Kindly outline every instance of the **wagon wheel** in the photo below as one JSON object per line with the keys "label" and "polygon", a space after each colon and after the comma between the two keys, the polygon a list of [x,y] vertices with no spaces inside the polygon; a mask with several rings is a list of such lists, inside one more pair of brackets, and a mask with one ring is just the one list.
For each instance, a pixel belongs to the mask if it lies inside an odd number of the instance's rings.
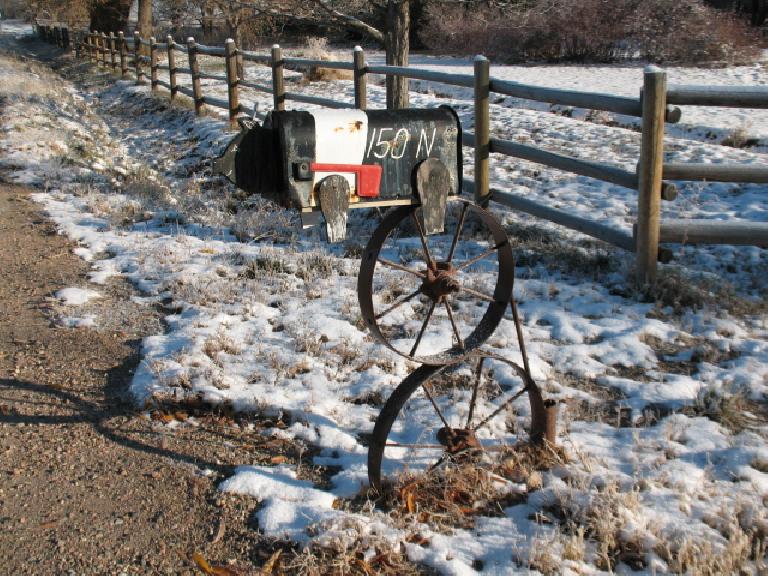
{"label": "wagon wheel", "polygon": [[[511,445],[519,440],[519,435],[511,427],[515,422],[513,403],[535,386],[520,366],[493,354],[478,352],[469,361],[472,370],[462,369],[462,365],[440,366],[421,366],[404,379],[391,395],[376,420],[368,451],[368,475],[372,487],[381,490],[384,479],[406,477],[420,473],[430,473],[443,467],[470,462],[477,466],[485,465],[492,470],[512,451]],[[500,377],[492,377],[491,372],[484,369],[484,362],[489,356],[511,367],[522,380],[523,386],[507,372]]]}
{"label": "wagon wheel", "polygon": [[375,230],[363,255],[358,282],[358,295],[363,319],[376,338],[390,349],[411,360],[427,365],[444,365],[460,361],[485,342],[500,323],[512,293],[514,270],[513,254],[506,234],[498,221],[488,211],[462,200],[454,221],[446,224],[446,234],[426,237],[422,223],[420,207],[412,206],[398,207],[387,213],[379,227]]}

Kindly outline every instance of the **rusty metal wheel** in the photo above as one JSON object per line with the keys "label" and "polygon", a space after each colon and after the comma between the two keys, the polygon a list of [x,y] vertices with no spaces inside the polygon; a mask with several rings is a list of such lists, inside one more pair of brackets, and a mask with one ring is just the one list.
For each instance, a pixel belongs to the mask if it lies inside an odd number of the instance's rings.
{"label": "rusty metal wheel", "polygon": [[447,218],[446,234],[427,236],[424,231],[419,207],[407,206],[396,208],[387,213],[379,227],[375,230],[363,254],[358,281],[358,296],[363,319],[375,337],[388,348],[409,359],[426,365],[442,365],[460,362],[488,339],[501,321],[512,294],[514,275],[514,259],[507,236],[499,222],[487,211],[466,201],[460,201],[452,218]]}
{"label": "rusty metal wheel", "polygon": [[513,403],[536,386],[519,365],[496,355],[480,351],[464,364],[437,366],[423,365],[406,377],[391,395],[376,420],[368,451],[368,476],[372,487],[380,491],[386,479],[398,480],[437,470],[441,467],[470,462],[478,466],[485,464],[492,469],[520,438]]}

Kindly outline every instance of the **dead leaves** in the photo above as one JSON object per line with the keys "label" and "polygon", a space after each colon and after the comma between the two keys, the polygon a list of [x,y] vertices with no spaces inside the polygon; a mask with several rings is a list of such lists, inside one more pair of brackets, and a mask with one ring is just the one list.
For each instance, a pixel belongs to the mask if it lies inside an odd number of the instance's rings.
{"label": "dead leaves", "polygon": [[243,569],[232,566],[218,565],[210,564],[200,552],[195,552],[192,557],[192,560],[203,573],[208,576],[244,576],[248,575],[269,576],[275,573],[275,570],[278,566],[282,550],[278,549],[271,556],[261,569],[257,571],[250,569]]}
{"label": "dead leaves", "polygon": [[168,424],[172,422],[184,422],[189,419],[189,414],[184,411],[178,411],[170,412],[162,410],[153,410],[150,414],[151,420]]}

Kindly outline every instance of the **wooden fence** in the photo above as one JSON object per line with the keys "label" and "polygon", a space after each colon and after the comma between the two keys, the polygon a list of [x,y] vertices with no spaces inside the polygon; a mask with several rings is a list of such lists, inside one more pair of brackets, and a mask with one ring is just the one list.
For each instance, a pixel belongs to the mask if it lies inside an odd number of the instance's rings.
{"label": "wooden fence", "polygon": [[[172,100],[179,92],[193,99],[196,114],[202,114],[206,105],[227,110],[232,127],[244,108],[239,101],[239,86],[272,94],[274,110],[283,110],[287,100],[335,108],[367,108],[367,76],[371,74],[397,76],[470,88],[474,90],[474,133],[463,132],[464,145],[475,148],[475,180],[464,180],[464,189],[473,192],[477,203],[487,204],[490,200],[556,223],[636,253],[638,285],[650,285],[656,280],[657,261],[666,256],[659,243],[674,242],[768,246],[768,223],[728,222],[690,219],[660,221],[661,202],[675,200],[677,188],[670,180],[768,183],[768,166],[693,163],[677,164],[663,162],[665,123],[678,122],[682,114],[677,106],[694,105],[752,108],[768,108],[768,87],[667,86],[667,74],[653,65],[645,69],[643,85],[637,98],[533,86],[491,77],[489,60],[479,55],[474,61],[474,74],[453,74],[415,68],[367,64],[361,47],[355,47],[351,62],[316,60],[284,57],[279,46],[273,46],[269,55],[240,50],[228,39],[223,47],[204,46],[190,37],[185,44],[176,43],[169,35],[163,44],[152,38],[141,38],[137,31],[132,38],[85,31],[75,41],[77,53],[93,62],[128,77],[131,70],[138,85],[146,82],[145,67],[149,66],[151,89],[166,88]],[[641,118],[642,140],[636,171],[541,150],[535,147],[491,137],[489,103],[491,93],[549,103],[614,113]],[[637,190],[638,198],[637,220],[632,230],[622,231],[588,219],[542,205],[521,196],[491,188],[489,174],[490,153],[499,153]],[[354,80],[354,103],[285,91],[284,68],[320,68],[352,71]],[[264,64],[272,68],[272,80],[269,86],[238,78],[238,60]],[[65,48],[70,42],[67,29],[38,22],[38,31],[42,37]],[[201,73],[198,54],[224,58],[226,75]],[[228,100],[203,95],[200,79],[214,79],[227,83]],[[177,84],[179,73],[191,76],[192,89]],[[167,65],[158,64],[160,51],[167,52]],[[168,83],[158,78],[158,70],[168,70]],[[178,65],[177,55],[186,55],[188,67]]]}

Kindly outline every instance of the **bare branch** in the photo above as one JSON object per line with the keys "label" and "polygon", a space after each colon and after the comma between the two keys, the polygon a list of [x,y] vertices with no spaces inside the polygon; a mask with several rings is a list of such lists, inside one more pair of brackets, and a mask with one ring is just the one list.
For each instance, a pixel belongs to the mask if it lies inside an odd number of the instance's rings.
{"label": "bare branch", "polygon": [[321,8],[335,20],[342,22],[347,26],[360,32],[368,36],[379,43],[384,44],[385,40],[384,34],[376,28],[353,16],[340,12],[334,8],[325,0],[311,0],[313,4]]}

